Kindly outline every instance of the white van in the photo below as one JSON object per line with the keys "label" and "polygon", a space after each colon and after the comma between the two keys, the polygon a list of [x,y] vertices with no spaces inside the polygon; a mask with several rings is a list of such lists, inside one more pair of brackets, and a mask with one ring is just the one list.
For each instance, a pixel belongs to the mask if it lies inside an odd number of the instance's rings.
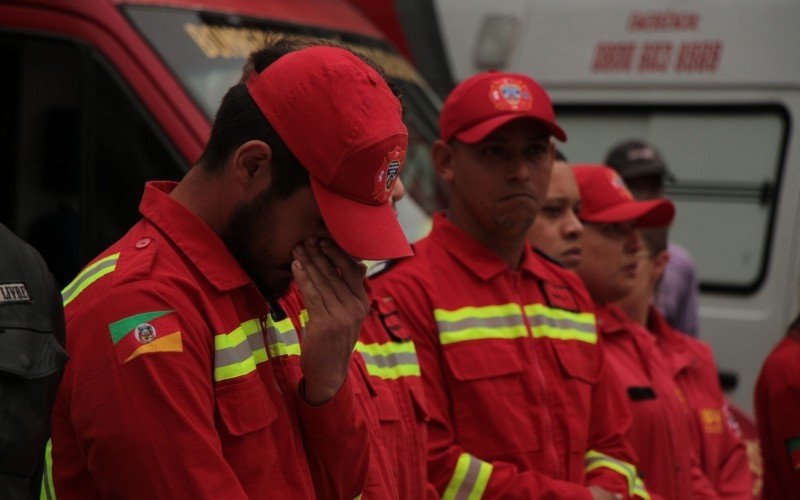
{"label": "white van", "polygon": [[712,345],[720,369],[738,373],[740,383],[731,396],[743,408],[751,410],[754,384],[762,362],[800,307],[798,240],[800,236],[800,130],[793,126],[800,109],[800,3],[796,0],[499,0],[434,0],[443,43],[456,82],[489,67],[531,74],[547,88],[557,107],[557,118],[570,136],[563,150],[571,162],[602,163],[609,146],[621,140],[638,136],[657,144],[678,181],[667,188],[679,211],[670,237],[689,249],[695,258],[702,287],[700,337]]}

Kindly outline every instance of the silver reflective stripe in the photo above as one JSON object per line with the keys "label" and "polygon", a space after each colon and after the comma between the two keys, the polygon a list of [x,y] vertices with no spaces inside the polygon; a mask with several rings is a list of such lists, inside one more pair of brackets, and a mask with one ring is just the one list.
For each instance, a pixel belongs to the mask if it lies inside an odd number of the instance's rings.
{"label": "silver reflective stripe", "polygon": [[592,333],[596,333],[595,326],[596,325],[576,322],[568,319],[556,319],[544,316],[545,315],[535,315],[530,317],[531,325],[532,327],[545,325],[561,329],[568,329],[581,331],[592,334]]}
{"label": "silver reflective stripe", "polygon": [[359,352],[362,356],[367,364],[373,364],[379,367],[384,368],[394,367],[400,365],[409,364],[418,365],[418,359],[415,353],[394,353],[384,356],[374,356],[364,351],[359,349]]}
{"label": "silver reflective stripe", "polygon": [[[257,343],[261,340],[259,335],[253,335],[248,337],[247,341],[234,346],[216,350],[215,357],[215,367],[222,367],[237,363],[244,361],[252,356],[254,351],[258,349],[258,347],[252,345]],[[263,342],[261,342],[261,348],[263,348]]]}
{"label": "silver reflective stripe", "polygon": [[88,268],[85,273],[67,286],[62,292],[62,303],[66,305],[70,302],[87,286],[99,277],[109,272],[109,268],[114,269],[118,261],[118,257],[98,263],[93,267]]}
{"label": "silver reflective stripe", "polygon": [[458,331],[470,328],[494,328],[518,326],[525,326],[525,322],[521,315],[516,316],[497,317],[481,318],[471,318],[455,321],[437,321],[438,328],[440,333]]}

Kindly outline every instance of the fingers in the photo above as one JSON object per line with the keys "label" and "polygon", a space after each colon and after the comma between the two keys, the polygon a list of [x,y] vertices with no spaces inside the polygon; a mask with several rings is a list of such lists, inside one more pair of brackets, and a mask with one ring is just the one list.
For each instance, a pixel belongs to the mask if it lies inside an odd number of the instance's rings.
{"label": "fingers", "polygon": [[295,251],[296,260],[292,262],[291,270],[304,304],[308,311],[310,316],[317,317],[321,314],[327,313],[325,303],[320,292],[317,287],[313,282],[309,274],[308,269],[303,263],[297,251]]}
{"label": "fingers", "polygon": [[354,296],[360,299],[367,299],[367,294],[364,285],[364,280],[366,273],[366,267],[363,263],[354,261],[348,254],[334,243],[326,239],[320,240],[320,247],[323,253],[337,269],[341,271],[341,278]]}
{"label": "fingers", "polygon": [[348,301],[352,293],[348,288],[348,286],[343,280],[340,272],[327,256],[323,254],[320,245],[321,241],[316,238],[310,238],[303,243],[310,262],[307,268],[313,281],[318,287],[323,294],[323,300],[331,300],[327,304],[329,309],[332,304],[338,302],[343,304]]}

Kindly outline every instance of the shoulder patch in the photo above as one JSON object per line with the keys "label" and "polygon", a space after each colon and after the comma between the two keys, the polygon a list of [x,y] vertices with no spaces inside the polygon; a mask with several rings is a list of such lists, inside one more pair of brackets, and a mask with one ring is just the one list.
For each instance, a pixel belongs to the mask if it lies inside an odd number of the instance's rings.
{"label": "shoulder patch", "polygon": [[162,352],[183,352],[182,341],[177,316],[174,310],[163,310],[138,313],[121,319],[108,325],[110,336],[119,363],[125,363],[143,354]]}

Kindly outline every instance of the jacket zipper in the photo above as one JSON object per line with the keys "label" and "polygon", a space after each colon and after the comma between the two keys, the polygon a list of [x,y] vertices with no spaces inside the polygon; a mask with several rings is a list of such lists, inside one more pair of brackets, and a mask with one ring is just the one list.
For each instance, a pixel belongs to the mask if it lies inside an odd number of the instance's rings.
{"label": "jacket zipper", "polygon": [[[528,334],[533,353],[533,368],[540,386],[542,393],[542,410],[544,429],[552,429],[549,399],[550,401],[550,392],[545,378],[541,368],[540,359],[539,348],[536,344],[529,318],[525,311],[525,304],[522,297],[520,277],[518,273],[513,273],[512,276],[518,304],[521,308],[521,312]],[[554,445],[552,434],[546,431],[543,436],[543,441],[542,445],[546,448],[546,452],[553,467],[553,477],[560,479],[564,477],[561,473],[560,463]]]}

